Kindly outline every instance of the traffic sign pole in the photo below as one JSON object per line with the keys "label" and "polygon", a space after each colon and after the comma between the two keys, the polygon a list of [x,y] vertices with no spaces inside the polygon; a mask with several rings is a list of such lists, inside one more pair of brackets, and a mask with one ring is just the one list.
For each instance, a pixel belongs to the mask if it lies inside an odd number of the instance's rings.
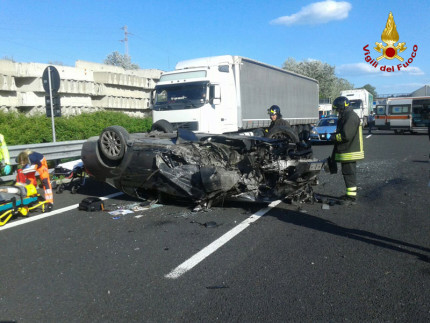
{"label": "traffic sign pole", "polygon": [[51,116],[52,131],[53,137],[53,142],[56,142],[56,136],[55,127],[53,103],[52,91],[51,76],[51,69],[52,68],[48,67],[48,71],[49,89],[50,102]]}

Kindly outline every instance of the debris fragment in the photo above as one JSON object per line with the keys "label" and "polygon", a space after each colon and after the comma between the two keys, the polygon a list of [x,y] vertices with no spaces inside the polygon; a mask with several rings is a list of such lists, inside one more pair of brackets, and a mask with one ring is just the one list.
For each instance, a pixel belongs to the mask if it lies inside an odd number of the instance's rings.
{"label": "debris fragment", "polygon": [[109,212],[110,215],[119,216],[119,215],[123,215],[127,214],[134,213],[133,211],[126,209],[120,209],[118,210],[117,210]]}
{"label": "debris fragment", "polygon": [[206,286],[206,289],[220,289],[229,288],[229,286],[222,284],[222,285]]}
{"label": "debris fragment", "polygon": [[198,222],[193,220],[194,221],[190,221],[190,223],[196,223],[207,228],[214,228],[219,226],[215,221],[211,221],[203,223]]}

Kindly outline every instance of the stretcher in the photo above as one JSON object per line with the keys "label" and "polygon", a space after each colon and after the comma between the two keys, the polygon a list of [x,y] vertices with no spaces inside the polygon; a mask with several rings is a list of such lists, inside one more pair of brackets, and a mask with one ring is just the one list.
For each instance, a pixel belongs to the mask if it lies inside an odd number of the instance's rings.
{"label": "stretcher", "polygon": [[14,186],[6,186],[0,187],[0,192],[1,196],[0,201],[0,226],[4,225],[14,216],[27,216],[31,210],[41,207],[43,212],[52,210],[52,204],[49,203],[45,205],[47,203],[43,197],[38,194],[36,187],[32,184],[25,185],[19,183]]}
{"label": "stretcher", "polygon": [[52,188],[56,189],[56,193],[62,193],[66,188],[70,189],[71,193],[74,194],[78,191],[79,188],[85,184],[85,175],[84,168],[82,160],[77,160],[69,162],[57,165],[51,175],[51,180]]}

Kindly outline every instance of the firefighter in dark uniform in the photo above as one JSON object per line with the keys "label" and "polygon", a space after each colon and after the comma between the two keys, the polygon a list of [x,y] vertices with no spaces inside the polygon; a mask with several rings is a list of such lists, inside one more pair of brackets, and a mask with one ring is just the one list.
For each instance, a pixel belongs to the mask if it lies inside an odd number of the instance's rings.
{"label": "firefighter in dark uniform", "polygon": [[264,130],[264,135],[267,136],[272,128],[276,126],[290,126],[289,122],[286,120],[282,119],[281,111],[280,110],[279,106],[275,105],[273,105],[268,109],[268,113],[270,117],[271,121],[269,127]]}
{"label": "firefighter in dark uniform", "polygon": [[343,175],[346,187],[346,194],[341,198],[348,202],[354,203],[357,198],[356,162],[358,160],[364,159],[364,154],[362,132],[362,128],[360,124],[360,119],[350,106],[348,98],[342,96],[335,99],[333,103],[333,110],[338,112],[339,119],[338,120],[336,132],[331,138],[334,143],[334,155],[335,161],[341,163],[342,175]]}

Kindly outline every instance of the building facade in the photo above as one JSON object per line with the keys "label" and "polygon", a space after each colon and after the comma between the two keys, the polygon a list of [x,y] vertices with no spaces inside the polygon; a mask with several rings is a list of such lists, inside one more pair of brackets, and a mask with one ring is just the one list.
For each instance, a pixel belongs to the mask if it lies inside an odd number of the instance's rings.
{"label": "building facade", "polygon": [[[61,99],[62,116],[67,116],[102,110],[124,112],[132,116],[141,117],[150,116],[150,94],[163,71],[154,69],[138,70],[127,70],[115,66],[82,61],[76,61],[75,67],[53,65],[58,71],[61,79],[58,93]],[[0,111],[24,113],[28,115],[46,114],[45,101],[46,94],[43,87],[42,76],[45,69],[49,64],[12,62],[8,60],[0,60]]]}

